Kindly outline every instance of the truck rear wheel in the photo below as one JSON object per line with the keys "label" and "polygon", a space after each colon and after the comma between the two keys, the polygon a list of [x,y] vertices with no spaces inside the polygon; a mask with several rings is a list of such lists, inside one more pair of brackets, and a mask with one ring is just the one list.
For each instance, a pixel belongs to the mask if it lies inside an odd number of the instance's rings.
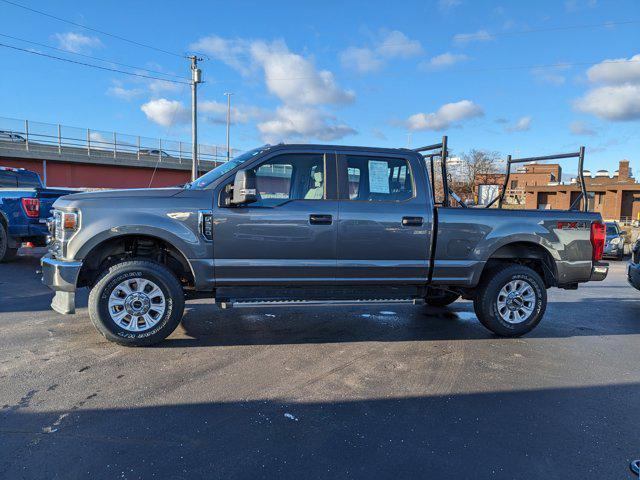
{"label": "truck rear wheel", "polygon": [[7,262],[12,260],[16,257],[18,249],[9,247],[9,240],[8,233],[6,228],[2,222],[0,222],[0,262]]}
{"label": "truck rear wheel", "polygon": [[179,281],[173,273],[163,265],[145,260],[123,261],[112,266],[102,274],[90,293],[88,305],[91,320],[97,330],[110,341],[127,346],[148,346],[159,342],[171,334],[181,321],[185,304],[183,291]]}
{"label": "truck rear wheel", "polygon": [[542,318],[546,309],[547,297],[544,283],[540,276],[531,268],[517,264],[512,264],[502,267],[497,267],[486,274],[478,287],[477,294],[474,300],[474,310],[479,320],[488,329],[499,336],[512,337],[520,336],[534,329]]}

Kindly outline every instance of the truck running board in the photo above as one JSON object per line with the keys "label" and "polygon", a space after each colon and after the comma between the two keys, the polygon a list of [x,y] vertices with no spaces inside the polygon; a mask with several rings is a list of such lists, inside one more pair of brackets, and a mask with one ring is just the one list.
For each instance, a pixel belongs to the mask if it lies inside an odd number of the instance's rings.
{"label": "truck running board", "polygon": [[408,298],[406,299],[364,299],[342,300],[253,300],[245,299],[236,301],[234,300],[226,300],[216,301],[216,303],[221,309],[238,308],[280,307],[289,307],[294,306],[303,307],[326,306],[352,306],[375,305],[393,304],[424,305],[424,299]]}

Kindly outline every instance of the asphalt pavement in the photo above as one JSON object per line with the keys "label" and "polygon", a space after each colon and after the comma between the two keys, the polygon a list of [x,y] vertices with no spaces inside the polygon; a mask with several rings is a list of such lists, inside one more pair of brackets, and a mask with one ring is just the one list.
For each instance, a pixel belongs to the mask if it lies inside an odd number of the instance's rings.
{"label": "asphalt pavement", "polygon": [[447,308],[388,306],[337,308],[270,308],[221,311],[210,300],[190,300],[182,325],[162,345],[136,350],[109,343],[92,328],[86,310],[87,292],[79,294],[81,307],[76,316],[61,316],[48,309],[52,294],[39,281],[36,256],[21,256],[14,264],[0,264],[0,479],[275,478],[618,479],[635,478],[628,469],[629,461],[640,457],[640,293],[626,284],[624,262],[614,262],[607,281],[587,284],[576,291],[550,290],[547,315],[535,331],[520,339],[499,339],[479,326],[470,302],[460,301]]}

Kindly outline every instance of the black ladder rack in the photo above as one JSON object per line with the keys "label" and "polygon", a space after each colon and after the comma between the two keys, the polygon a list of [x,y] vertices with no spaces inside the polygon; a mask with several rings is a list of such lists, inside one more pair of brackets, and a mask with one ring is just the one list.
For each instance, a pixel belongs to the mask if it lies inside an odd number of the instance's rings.
{"label": "black ladder rack", "polygon": [[583,168],[585,152],[585,147],[581,146],[578,152],[565,153],[543,156],[513,159],[510,154],[507,156],[506,167],[506,173],[502,190],[499,195],[492,199],[484,208],[490,208],[498,200],[498,208],[502,208],[511,172],[511,164],[526,163],[538,161],[554,160],[568,158],[578,158],[578,170],[579,182],[581,190],[579,195],[571,204],[569,209],[572,210],[578,205],[581,199],[584,199],[583,206],[583,211],[588,212],[588,204],[587,193],[584,179]]}

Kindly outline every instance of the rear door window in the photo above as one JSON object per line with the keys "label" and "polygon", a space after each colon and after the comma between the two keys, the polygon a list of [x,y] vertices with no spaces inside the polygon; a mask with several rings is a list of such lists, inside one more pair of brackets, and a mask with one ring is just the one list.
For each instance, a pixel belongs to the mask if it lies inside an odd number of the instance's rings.
{"label": "rear door window", "polygon": [[0,170],[0,188],[17,188],[17,181],[15,172],[10,170]]}
{"label": "rear door window", "polygon": [[37,174],[33,172],[19,172],[17,176],[18,184],[18,188],[38,188],[42,186],[41,182]]}
{"label": "rear door window", "polygon": [[372,156],[345,155],[349,196],[349,200],[376,202],[376,201],[391,202],[405,201],[414,197],[413,181],[409,164],[407,160],[402,158],[388,158]]}

